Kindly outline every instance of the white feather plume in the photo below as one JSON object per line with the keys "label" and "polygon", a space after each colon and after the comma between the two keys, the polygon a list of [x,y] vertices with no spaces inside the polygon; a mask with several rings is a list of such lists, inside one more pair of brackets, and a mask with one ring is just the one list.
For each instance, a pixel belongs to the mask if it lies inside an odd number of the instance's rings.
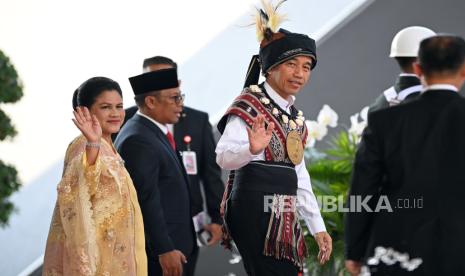
{"label": "white feather plume", "polygon": [[283,0],[279,1],[276,5],[273,5],[273,0],[261,0],[262,5],[262,9],[257,8],[257,12],[255,16],[255,21],[257,38],[260,43],[265,39],[269,39],[272,34],[277,32],[281,23],[286,20],[286,16],[278,13],[277,10],[280,6],[283,3],[288,0]]}

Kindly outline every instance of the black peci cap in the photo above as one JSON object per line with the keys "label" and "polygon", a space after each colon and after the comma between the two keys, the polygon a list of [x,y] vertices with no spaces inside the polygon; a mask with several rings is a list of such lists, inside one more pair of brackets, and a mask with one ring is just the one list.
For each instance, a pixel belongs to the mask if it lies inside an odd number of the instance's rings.
{"label": "black peci cap", "polygon": [[179,83],[177,74],[177,70],[174,68],[165,69],[149,72],[129,78],[129,80],[135,95],[139,95],[149,93],[149,92],[178,87]]}

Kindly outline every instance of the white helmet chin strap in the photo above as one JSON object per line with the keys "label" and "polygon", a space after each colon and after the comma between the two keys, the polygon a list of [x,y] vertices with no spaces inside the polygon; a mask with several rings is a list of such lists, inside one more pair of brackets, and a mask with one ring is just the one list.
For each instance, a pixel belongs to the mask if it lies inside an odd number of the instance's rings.
{"label": "white helmet chin strap", "polygon": [[405,89],[397,93],[393,86],[383,92],[384,96],[388,102],[389,102],[390,106],[397,105],[404,100],[409,95],[416,92],[421,92],[424,86],[420,85],[416,85]]}

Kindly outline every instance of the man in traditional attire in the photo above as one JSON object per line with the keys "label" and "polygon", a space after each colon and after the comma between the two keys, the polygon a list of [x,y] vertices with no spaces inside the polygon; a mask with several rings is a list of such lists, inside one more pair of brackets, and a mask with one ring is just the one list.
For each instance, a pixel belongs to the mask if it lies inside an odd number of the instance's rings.
{"label": "man in traditional attire", "polygon": [[[360,197],[370,209],[361,208],[359,212],[348,212],[345,227],[346,268],[354,275],[359,275],[361,265],[365,263],[370,266],[371,275],[465,275],[465,265],[462,252],[465,245],[465,222],[462,218],[465,211],[463,196],[465,192],[465,127],[465,101],[458,93],[465,80],[465,42],[462,38],[451,35],[438,35],[423,40],[420,45],[419,56],[419,63],[415,65],[416,74],[420,75],[426,86],[417,100],[371,113],[358,150],[356,155],[349,198]],[[376,206],[382,206],[386,207],[376,212]]]}
{"label": "man in traditional attire", "polygon": [[390,57],[395,59],[401,71],[394,85],[387,89],[370,105],[369,112],[371,112],[392,106],[403,102],[407,102],[417,98],[423,88],[419,78],[414,72],[413,64],[417,61],[418,50],[420,42],[424,39],[435,35],[435,32],[427,28],[419,26],[410,26],[399,31],[392,40],[391,46]]}
{"label": "man in traditional attire", "polygon": [[[293,106],[296,94],[302,89],[309,79],[311,71],[317,62],[315,41],[307,36],[277,28],[282,17],[276,13],[276,8],[269,5],[265,6],[266,11],[260,10],[257,19],[257,28],[261,44],[259,53],[260,65],[255,55],[250,64],[244,90],[235,100],[218,124],[218,128],[222,135],[216,148],[217,162],[222,168],[232,170],[230,176],[222,205],[225,210],[225,242],[228,247],[229,238],[233,239],[242,257],[248,275],[296,275],[302,270],[307,251],[302,229],[299,221],[302,217],[320,247],[319,259],[322,264],[329,259],[332,248],[332,241],[326,230],[316,199],[312,191],[310,179],[303,157],[304,145],[307,135],[303,114]],[[264,83],[257,85],[260,67],[266,78]]]}

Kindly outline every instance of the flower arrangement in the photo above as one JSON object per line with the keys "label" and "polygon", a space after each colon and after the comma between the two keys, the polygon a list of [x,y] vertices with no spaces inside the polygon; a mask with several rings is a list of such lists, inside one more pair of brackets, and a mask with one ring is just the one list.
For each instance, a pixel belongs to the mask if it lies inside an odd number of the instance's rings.
{"label": "flower arrangement", "polygon": [[[311,178],[313,191],[317,197],[317,200],[325,196],[330,196],[334,198],[341,198],[345,201],[348,191],[356,149],[361,137],[363,130],[367,124],[367,117],[368,107],[363,108],[360,112],[350,117],[351,125],[349,128],[345,127],[327,141],[327,148],[324,150],[318,150],[315,146],[316,142],[323,141],[328,134],[328,127],[333,128],[338,127],[338,114],[328,105],[324,105],[318,115],[316,121],[309,120],[305,121],[309,132],[305,153],[308,168]],[[326,225],[327,229],[333,240],[333,255],[329,262],[322,266],[320,266],[315,258],[308,258],[304,272],[304,275],[344,275],[344,234],[343,213],[337,211],[328,211],[322,210],[322,215]],[[311,252],[318,252],[318,247],[311,235],[306,230],[306,240]]]}
{"label": "flower arrangement", "polygon": [[[313,148],[316,141],[321,141],[328,133],[328,127],[334,128],[338,126],[338,122],[339,116],[330,106],[325,104],[320,111],[317,117],[317,121],[311,120],[306,120],[305,122],[307,126],[309,132],[308,139],[306,144],[307,148]],[[347,133],[350,139],[356,141],[357,144],[360,140],[361,136],[364,129],[367,125],[368,106],[365,106],[360,112],[356,113],[350,117],[351,126],[348,128]]]}

